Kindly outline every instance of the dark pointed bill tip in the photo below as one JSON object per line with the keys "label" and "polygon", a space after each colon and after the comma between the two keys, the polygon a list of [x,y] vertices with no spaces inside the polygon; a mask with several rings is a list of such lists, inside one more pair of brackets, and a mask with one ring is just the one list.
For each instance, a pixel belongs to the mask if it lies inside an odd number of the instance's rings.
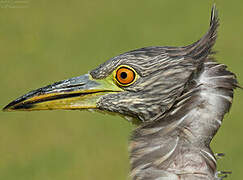
{"label": "dark pointed bill tip", "polygon": [[2,109],[2,111],[9,111],[18,109],[18,106],[14,106],[20,102],[22,101],[16,100],[15,100],[11,102]]}
{"label": "dark pointed bill tip", "polygon": [[[32,97],[41,93],[42,88],[35,90],[28,93],[22,96],[11,102],[2,109],[4,111],[9,111],[14,110],[21,109],[21,106],[25,106],[24,105],[20,103],[23,102],[28,99]],[[26,108],[28,108],[27,105]],[[19,107],[18,105],[19,103]]]}

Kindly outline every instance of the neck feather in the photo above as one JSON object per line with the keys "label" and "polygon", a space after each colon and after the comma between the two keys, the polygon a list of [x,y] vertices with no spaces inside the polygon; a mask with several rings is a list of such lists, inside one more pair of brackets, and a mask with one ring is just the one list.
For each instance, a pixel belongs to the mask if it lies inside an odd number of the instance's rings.
{"label": "neck feather", "polygon": [[217,176],[216,159],[210,147],[210,143],[220,126],[224,116],[229,110],[232,103],[233,95],[233,91],[236,86],[237,82],[234,74],[226,70],[226,66],[215,62],[211,60],[206,60],[202,65],[200,69],[192,75],[190,82],[186,85],[185,90],[175,103],[170,110],[156,120],[142,125],[134,131],[130,145],[131,157],[131,176],[133,180],[176,180],[208,179],[208,180],[221,179]]}

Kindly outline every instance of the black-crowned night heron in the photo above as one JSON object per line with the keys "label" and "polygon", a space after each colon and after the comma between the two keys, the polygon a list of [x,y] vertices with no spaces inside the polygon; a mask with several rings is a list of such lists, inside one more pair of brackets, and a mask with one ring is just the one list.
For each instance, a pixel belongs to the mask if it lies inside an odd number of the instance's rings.
{"label": "black-crowned night heron", "polygon": [[225,65],[216,62],[211,56],[213,54],[212,49],[216,39],[217,28],[219,24],[216,9],[212,7],[210,27],[207,33],[198,41],[189,46],[181,47],[147,47],[127,52],[111,59],[85,75],[54,83],[45,87],[32,91],[8,104],[4,109],[5,111],[22,110],[26,111],[39,110],[68,109],[93,109],[120,114],[127,117],[137,124],[138,128],[133,131],[130,146],[131,158],[131,176],[133,180],[194,180],[201,179],[206,180],[221,179],[216,169],[216,159],[210,147],[210,143],[220,126],[225,113],[229,111],[232,101],[234,88],[238,87],[236,77],[233,73],[227,70]]}

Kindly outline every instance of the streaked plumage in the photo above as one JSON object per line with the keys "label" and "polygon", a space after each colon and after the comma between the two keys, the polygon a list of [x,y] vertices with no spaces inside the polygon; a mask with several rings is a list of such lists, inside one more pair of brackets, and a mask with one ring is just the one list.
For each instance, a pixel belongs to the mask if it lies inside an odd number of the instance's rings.
{"label": "streaked plumage", "polygon": [[[213,53],[212,48],[215,42],[219,23],[216,8],[213,7],[211,16],[210,27],[207,33],[198,41],[189,46],[181,47],[148,47],[128,52],[113,58],[91,71],[89,75],[82,76],[68,80],[61,81],[29,93],[17,99],[4,108],[7,110],[32,110],[55,109],[74,109],[93,108],[114,113],[118,113],[125,116],[132,117],[139,127],[133,132],[129,149],[131,153],[131,176],[133,180],[217,180],[221,179],[217,170],[217,161],[210,147],[210,142],[220,127],[224,116],[229,110],[232,103],[234,89],[238,87],[236,77],[233,73],[227,70],[225,65],[216,62],[212,57]],[[112,75],[116,70],[120,66],[130,67],[135,70],[138,76],[135,82],[128,86],[117,85]],[[110,87],[105,84],[102,91],[97,87],[99,83],[105,79],[109,79]],[[64,98],[69,104],[64,107],[63,102]],[[92,101],[85,101],[85,97],[89,97]],[[68,101],[75,99],[74,104]],[[95,100],[91,98],[98,96]],[[54,102],[54,105],[48,102]],[[80,102],[84,102],[81,106]]]}

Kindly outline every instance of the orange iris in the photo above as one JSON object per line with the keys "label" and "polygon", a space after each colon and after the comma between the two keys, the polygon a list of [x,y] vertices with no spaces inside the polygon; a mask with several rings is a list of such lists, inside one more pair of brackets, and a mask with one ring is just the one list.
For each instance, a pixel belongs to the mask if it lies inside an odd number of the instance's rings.
{"label": "orange iris", "polygon": [[116,73],[116,78],[119,83],[123,85],[128,85],[133,82],[135,78],[135,74],[133,70],[132,70],[127,67],[122,67],[118,69]]}

